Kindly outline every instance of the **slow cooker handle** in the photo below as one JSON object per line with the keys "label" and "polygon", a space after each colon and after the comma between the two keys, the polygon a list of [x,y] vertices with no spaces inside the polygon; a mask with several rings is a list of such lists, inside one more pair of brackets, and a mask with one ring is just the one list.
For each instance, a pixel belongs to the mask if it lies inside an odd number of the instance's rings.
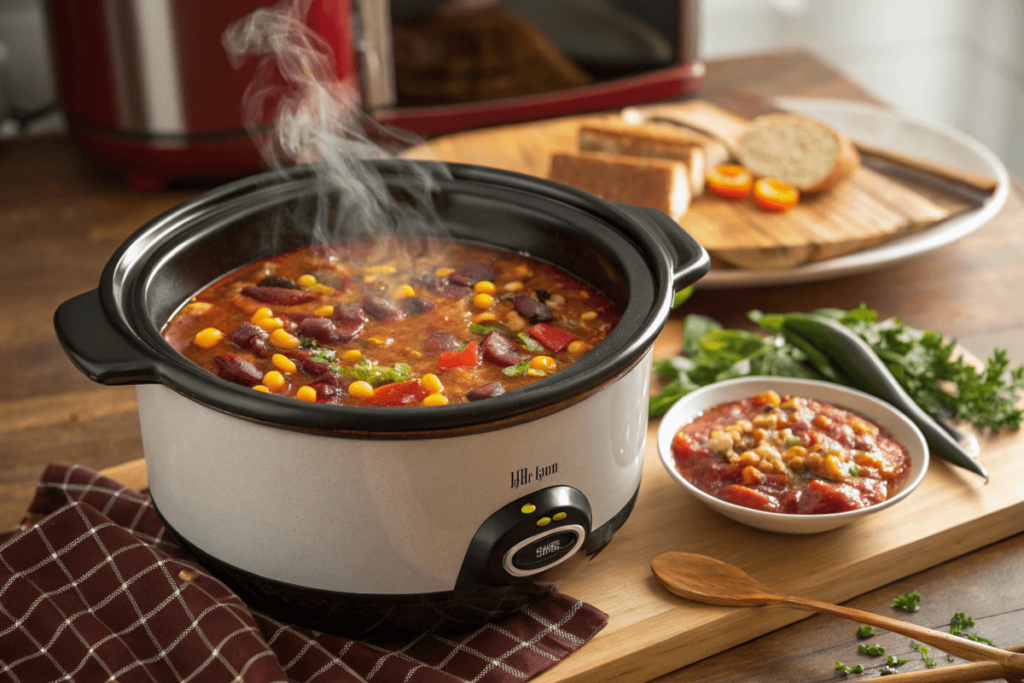
{"label": "slow cooker handle", "polygon": [[710,269],[710,258],[706,250],[674,220],[662,211],[652,208],[619,204],[620,207],[653,229],[656,234],[662,238],[671,253],[675,255],[673,287],[677,291],[695,282],[708,273]]}
{"label": "slow cooker handle", "polygon": [[155,361],[125,339],[111,324],[102,306],[98,290],[92,290],[64,302],[57,310],[54,316],[54,325],[58,339],[65,352],[76,366],[93,381],[108,385],[151,383],[156,381]]}

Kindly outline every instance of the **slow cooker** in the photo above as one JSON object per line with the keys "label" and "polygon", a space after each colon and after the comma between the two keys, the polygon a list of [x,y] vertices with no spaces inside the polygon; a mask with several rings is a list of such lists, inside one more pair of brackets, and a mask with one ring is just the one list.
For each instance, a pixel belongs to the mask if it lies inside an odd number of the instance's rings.
{"label": "slow cooker", "polygon": [[531,386],[480,402],[416,408],[360,408],[314,404],[262,394],[228,383],[186,360],[160,336],[162,325],[198,290],[234,268],[310,243],[311,225],[325,210],[316,167],[301,167],[254,176],[205,193],[154,219],[128,238],[106,265],[98,288],[63,303],[54,315],[58,338],[75,365],[97,383],[135,384],[152,503],[175,538],[252,606],[286,621],[348,635],[462,626],[497,619],[549,593],[560,575],[598,552],[626,520],[637,498],[645,444],[652,343],[670,313],[673,292],[699,279],[709,268],[708,254],[663,212],[616,204],[546,180],[480,167],[413,162],[369,161],[395,196],[414,202],[413,179],[426,172],[435,177],[428,199],[451,237],[519,251],[560,266],[595,285],[619,306],[623,318],[609,336],[571,367]]}

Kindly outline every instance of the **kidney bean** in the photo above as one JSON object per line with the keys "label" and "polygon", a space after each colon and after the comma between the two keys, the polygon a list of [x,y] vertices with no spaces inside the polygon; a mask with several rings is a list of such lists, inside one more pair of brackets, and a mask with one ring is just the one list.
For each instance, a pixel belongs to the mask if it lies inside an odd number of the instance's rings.
{"label": "kidney bean", "polygon": [[332,375],[333,382],[321,380],[309,385],[317,394],[316,403],[335,404],[340,404],[345,396],[347,396],[347,384],[343,388]]}
{"label": "kidney bean", "polygon": [[314,378],[319,378],[325,375],[332,375],[329,364],[325,362],[311,358],[307,358],[301,362],[300,367],[303,373]]}
{"label": "kidney bean", "polygon": [[229,337],[230,341],[240,348],[245,349],[251,348],[251,342],[255,339],[266,339],[270,336],[265,330],[250,322],[244,322],[231,333]]}
{"label": "kidney bean", "polygon": [[514,300],[514,306],[517,312],[532,323],[545,322],[549,321],[553,319],[553,314],[550,307],[527,294],[518,294]]}
{"label": "kidney bean", "polygon": [[357,323],[361,324],[367,322],[368,318],[366,314],[360,306],[353,304],[347,304],[343,303],[334,305],[334,310],[332,318],[336,323]]}
{"label": "kidney bean", "polygon": [[398,303],[399,308],[407,315],[411,316],[420,315],[436,307],[435,303],[427,299],[420,297],[412,296],[400,300]]}
{"label": "kidney bean", "polygon": [[383,298],[372,296],[365,296],[362,301],[362,306],[366,313],[371,317],[378,320],[397,320],[403,318],[404,314],[401,309],[391,302]]}
{"label": "kidney bean", "polygon": [[424,350],[431,353],[439,353],[455,351],[458,347],[458,343],[455,337],[451,333],[445,332],[431,334],[424,342]]}
{"label": "kidney bean", "polygon": [[467,400],[472,401],[482,400],[488,398],[494,397],[505,393],[505,389],[500,382],[492,382],[475,388],[466,393]]}
{"label": "kidney bean", "polygon": [[316,295],[310,292],[293,290],[279,287],[249,286],[241,289],[241,294],[260,302],[275,305],[292,305],[306,303],[315,299]]}
{"label": "kidney bean", "polygon": [[[312,338],[322,345],[337,345],[348,341],[355,336],[351,329],[337,326],[331,319],[314,317],[303,320],[298,326],[297,332],[299,336]],[[359,325],[359,330],[363,326]]]}
{"label": "kidney bean", "polygon": [[453,273],[448,276],[449,282],[458,285],[470,287],[481,281],[486,280],[493,281],[496,275],[496,271],[491,267],[482,263],[473,263],[458,269]]}
{"label": "kidney bean", "polygon": [[213,364],[216,374],[223,379],[247,387],[251,387],[262,382],[263,373],[257,367],[248,361],[234,354],[223,354],[213,358]]}
{"label": "kidney bean", "polygon": [[501,367],[506,367],[515,365],[528,359],[529,357],[518,353],[517,346],[511,340],[497,332],[489,332],[484,338],[481,344],[485,360]]}
{"label": "kidney bean", "polygon": [[294,281],[287,278],[281,277],[274,275],[267,275],[259,284],[260,287],[270,287],[287,289],[292,290],[301,290],[301,287]]}
{"label": "kidney bean", "polygon": [[451,283],[446,278],[435,278],[426,288],[428,292],[441,298],[450,299],[459,299],[468,296],[472,291],[470,287]]}

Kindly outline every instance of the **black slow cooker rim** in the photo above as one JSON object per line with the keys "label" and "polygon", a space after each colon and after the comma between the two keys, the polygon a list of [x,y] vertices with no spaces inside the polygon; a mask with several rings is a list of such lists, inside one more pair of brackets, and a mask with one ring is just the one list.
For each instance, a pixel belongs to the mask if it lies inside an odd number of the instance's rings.
{"label": "black slow cooker rim", "polygon": [[[410,409],[367,408],[305,403],[282,397],[261,395],[223,380],[190,362],[166,343],[148,318],[136,280],[144,269],[148,248],[162,240],[174,240],[177,228],[208,215],[232,198],[271,189],[289,181],[314,179],[316,168],[301,166],[252,176],[204,193],[160,215],[132,234],[111,257],[101,276],[99,295],[104,313],[117,332],[152,361],[153,377],[148,381],[157,382],[204,405],[241,418],[278,427],[348,435],[354,432],[399,438],[405,433],[448,435],[453,429],[491,423],[505,427],[541,416],[554,404],[572,405],[572,399],[595,391],[633,367],[648,349],[666,321],[671,305],[674,257],[662,239],[625,207],[550,181],[492,168],[436,162],[411,162],[445,167],[453,182],[520,190],[542,202],[555,202],[582,211],[614,229],[634,247],[649,270],[623,273],[629,278],[651,278],[653,297],[648,309],[637,316],[632,299],[623,312],[623,320],[638,316],[641,320],[630,332],[620,324],[601,345],[618,342],[600,367],[590,368],[579,362],[550,380],[482,402]],[[386,178],[400,178],[408,174],[408,162],[370,161]]]}

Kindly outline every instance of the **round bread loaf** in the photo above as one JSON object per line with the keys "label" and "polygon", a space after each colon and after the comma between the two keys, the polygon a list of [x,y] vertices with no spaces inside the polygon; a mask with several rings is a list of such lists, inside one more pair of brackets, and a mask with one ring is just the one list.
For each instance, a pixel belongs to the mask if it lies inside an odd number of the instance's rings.
{"label": "round bread loaf", "polygon": [[821,121],[804,115],[780,113],[764,115],[753,120],[748,129],[739,140],[736,151],[739,162],[757,177],[770,176],[791,184],[803,192],[812,193],[829,189],[850,175],[860,165],[859,155],[848,138]]}

